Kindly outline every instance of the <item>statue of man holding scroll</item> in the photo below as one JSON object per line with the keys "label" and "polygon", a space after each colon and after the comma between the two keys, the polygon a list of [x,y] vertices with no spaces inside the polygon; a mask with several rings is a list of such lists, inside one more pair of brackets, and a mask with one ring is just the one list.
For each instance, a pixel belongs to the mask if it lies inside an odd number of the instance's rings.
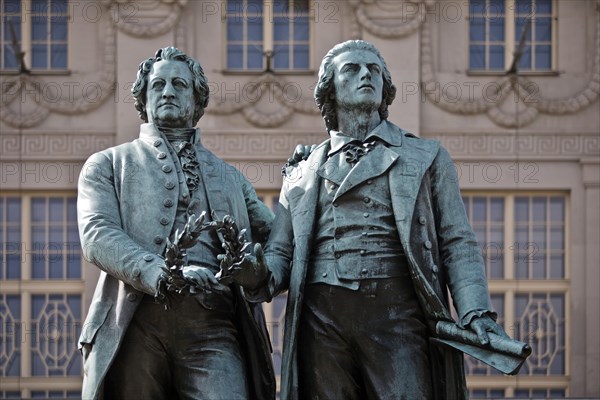
{"label": "statue of man holding scroll", "polygon": [[[460,399],[467,397],[461,350],[510,372],[515,372],[527,351],[526,345],[521,354],[497,363],[497,343],[511,341],[498,324],[490,303],[482,256],[473,231],[467,220],[451,158],[446,150],[437,142],[416,137],[388,121],[388,108],[397,93],[384,59],[373,45],[363,41],[349,41],[333,47],[322,61],[315,93],[316,102],[324,119],[329,137],[294,167],[288,168],[270,238],[263,254],[260,245],[255,246],[255,256],[231,265],[232,273],[246,289],[246,297],[254,301],[266,301],[288,289],[283,351],[281,395],[282,400],[315,399]],[[458,322],[450,313],[448,291],[458,314]],[[249,278],[248,270],[256,272],[254,281]]]}

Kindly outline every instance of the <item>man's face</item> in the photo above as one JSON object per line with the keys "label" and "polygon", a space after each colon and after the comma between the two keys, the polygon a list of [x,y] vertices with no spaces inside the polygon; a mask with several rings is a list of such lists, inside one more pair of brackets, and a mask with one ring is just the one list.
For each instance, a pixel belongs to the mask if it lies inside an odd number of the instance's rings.
{"label": "man's face", "polygon": [[148,77],[148,83],[146,91],[146,110],[148,117],[148,122],[153,123],[159,126],[174,128],[192,128],[195,106],[195,102],[193,90],[193,76],[186,63],[178,61],[169,61],[163,60],[153,64]]}
{"label": "man's face", "polygon": [[381,61],[375,54],[367,50],[350,50],[338,55],[332,60],[335,68],[334,73],[335,99],[338,107],[347,108],[370,108],[377,110],[382,102],[383,82]]}

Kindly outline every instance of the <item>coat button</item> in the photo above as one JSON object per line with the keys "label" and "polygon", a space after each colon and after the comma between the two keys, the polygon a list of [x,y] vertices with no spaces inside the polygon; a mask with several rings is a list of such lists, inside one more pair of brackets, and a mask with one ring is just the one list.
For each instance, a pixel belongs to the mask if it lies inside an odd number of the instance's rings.
{"label": "coat button", "polygon": [[167,190],[172,190],[175,186],[175,184],[173,182],[169,181],[164,184],[165,188],[169,189]]}
{"label": "coat button", "polygon": [[334,255],[335,258],[338,259],[342,256],[341,255],[339,252],[335,252]]}
{"label": "coat button", "polygon": [[143,259],[148,262],[152,261],[154,258],[154,256],[150,254],[147,254],[143,256]]}
{"label": "coat button", "polygon": [[418,220],[421,225],[425,225],[426,223],[426,218],[424,216],[420,216]]}
{"label": "coat button", "polygon": [[368,213],[363,213],[363,217],[366,218],[368,218],[370,214]]}
{"label": "coat button", "polygon": [[154,239],[154,243],[159,245],[163,243],[164,239],[160,236],[155,236]]}
{"label": "coat button", "polygon": [[157,156],[158,159],[165,159],[167,155],[166,154],[165,152],[159,152]]}
{"label": "coat button", "polygon": [[133,277],[138,278],[141,274],[141,273],[140,269],[136,267],[136,268],[133,269],[132,272]]}
{"label": "coat button", "polygon": [[328,276],[327,272],[323,272],[325,273],[322,273],[322,277],[324,278]]}
{"label": "coat button", "polygon": [[425,248],[429,250],[430,249],[432,248],[432,245],[431,241],[427,240],[424,244]]}
{"label": "coat button", "polygon": [[170,199],[165,199],[163,202],[164,207],[169,208],[173,206],[173,201]]}
{"label": "coat button", "polygon": [[156,139],[153,143],[154,147],[159,147],[162,143],[162,141],[157,139],[157,141]]}
{"label": "coat button", "polygon": [[127,296],[126,295],[128,301],[133,302],[137,300],[137,294],[135,293],[128,293]]}
{"label": "coat button", "polygon": [[437,274],[439,271],[439,270],[438,266],[434,264],[432,268],[433,272]]}
{"label": "coat button", "polygon": [[162,217],[160,220],[160,224],[165,226],[169,224],[169,219],[165,217]]}
{"label": "coat button", "polygon": [[362,273],[360,274],[366,275],[368,272],[369,271],[365,268],[363,268],[360,272]]}
{"label": "coat button", "polygon": [[371,199],[367,197],[366,197],[362,200],[366,203],[370,203]]}
{"label": "coat button", "polygon": [[340,205],[336,202],[334,202],[333,205],[334,207],[338,207]]}
{"label": "coat button", "polygon": [[361,250],[360,251],[361,256],[364,256],[366,254],[366,250],[363,249]]}
{"label": "coat button", "polygon": [[172,171],[172,167],[169,165],[163,165],[161,168],[163,172],[168,173]]}
{"label": "coat button", "polygon": [[368,179],[367,182],[367,184],[371,185],[373,181],[371,180],[373,179]]}

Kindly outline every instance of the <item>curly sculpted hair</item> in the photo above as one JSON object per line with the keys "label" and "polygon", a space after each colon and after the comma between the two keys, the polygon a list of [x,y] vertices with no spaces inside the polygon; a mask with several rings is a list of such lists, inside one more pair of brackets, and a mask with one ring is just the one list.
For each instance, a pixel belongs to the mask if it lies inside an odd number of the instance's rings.
{"label": "curly sculpted hair", "polygon": [[327,53],[323,59],[319,70],[318,81],[314,91],[315,101],[320,110],[328,132],[338,129],[338,125],[335,98],[335,88],[333,80],[334,76],[334,69],[333,59],[340,54],[348,51],[359,50],[363,50],[370,51],[378,57],[382,65],[383,88],[382,95],[382,101],[378,111],[381,119],[385,121],[388,117],[388,107],[393,101],[396,95],[396,88],[392,82],[390,73],[384,60],[380,53],[374,45],[365,41],[359,40],[350,40],[336,45]]}
{"label": "curly sculpted hair", "polygon": [[180,50],[174,47],[166,47],[157,50],[155,56],[144,61],[139,66],[136,80],[131,90],[135,103],[135,107],[138,112],[140,117],[144,122],[148,122],[148,118],[146,110],[146,91],[148,83],[148,77],[154,63],[162,60],[171,61],[179,61],[185,63],[189,68],[193,77],[193,89],[195,101],[195,109],[193,119],[193,123],[195,126],[204,113],[204,109],[207,107],[209,98],[209,88],[207,79],[200,64],[194,59],[190,57]]}

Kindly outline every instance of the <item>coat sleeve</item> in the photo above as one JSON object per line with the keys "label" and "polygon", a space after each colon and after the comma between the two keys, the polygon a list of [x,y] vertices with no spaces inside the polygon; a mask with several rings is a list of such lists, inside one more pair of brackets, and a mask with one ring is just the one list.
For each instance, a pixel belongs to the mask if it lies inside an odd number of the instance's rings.
{"label": "coat sleeve", "polygon": [[269,302],[280,293],[288,289],[291,270],[294,244],[291,217],[286,196],[286,184],[284,183],[279,198],[279,202],[271,230],[270,236],[265,248],[265,258],[268,268],[271,273],[270,279],[265,287],[252,291],[246,291],[246,299],[252,302]]}
{"label": "coat sleeve", "polygon": [[122,225],[120,207],[118,193],[115,183],[115,174],[112,161],[106,154],[96,153],[90,157],[84,165],[78,181],[78,199],[77,203],[79,232],[84,255],[86,259],[110,275],[145,293],[153,295],[157,292],[158,281],[162,272],[161,268],[163,261],[158,255],[148,251],[138,244],[123,230]]}
{"label": "coat sleeve", "polygon": [[292,218],[287,199],[287,184],[284,183],[280,195],[280,199],[271,233],[271,238],[267,245],[265,253],[266,260],[272,275],[271,281],[269,283],[269,293],[270,297],[274,297],[288,289],[293,261],[294,248],[295,244],[292,222]]}
{"label": "coat sleeve", "polygon": [[242,184],[242,189],[246,205],[253,240],[264,245],[269,237],[274,216],[270,208],[265,205],[257,196],[254,188],[248,180],[240,173],[240,176]]}
{"label": "coat sleeve", "polygon": [[434,218],[436,225],[437,236],[441,266],[445,269],[449,289],[461,323],[471,322],[463,320],[475,312],[484,313],[491,311],[488,287],[484,272],[484,262],[474,233],[468,221],[458,184],[458,177],[450,156],[442,146],[432,165],[431,183],[432,203]]}

